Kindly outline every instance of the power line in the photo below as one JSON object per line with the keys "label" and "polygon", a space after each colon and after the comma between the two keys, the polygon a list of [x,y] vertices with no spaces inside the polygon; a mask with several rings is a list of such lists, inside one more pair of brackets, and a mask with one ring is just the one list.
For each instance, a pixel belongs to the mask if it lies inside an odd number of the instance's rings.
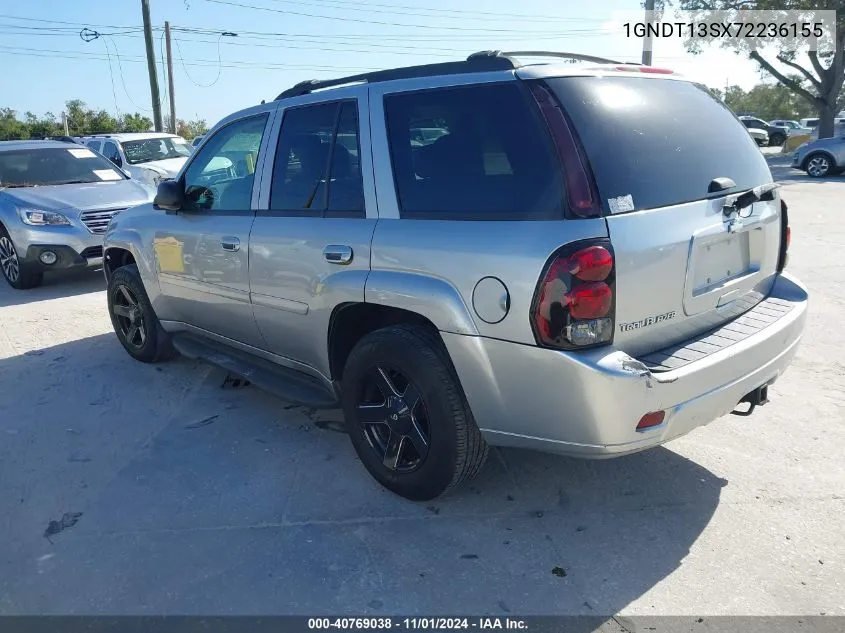
{"label": "power line", "polygon": [[[376,13],[425,17],[438,17],[456,19],[466,19],[471,16],[474,20],[491,21],[500,21],[504,19],[512,21],[540,22],[545,23],[550,21],[567,22],[604,22],[599,18],[567,18],[559,16],[541,15],[533,15],[484,11],[434,8],[415,6],[358,2],[347,0],[312,0],[304,6],[313,6],[314,1],[329,8],[352,10],[366,9],[370,13]],[[303,2],[295,0],[273,0],[274,2],[302,6]]]}
{"label": "power line", "polygon": [[222,32],[218,37],[217,41],[218,67],[217,74],[214,80],[209,84],[201,84],[195,81],[190,75],[185,66],[180,44],[178,38],[173,38],[173,40],[176,44],[181,65],[182,63],[183,70],[190,81],[199,87],[207,88],[216,84],[220,77],[222,72],[222,63],[220,46],[220,42],[223,36]]}
{"label": "power line", "polygon": [[[439,29],[458,31],[510,33],[517,32],[528,33],[524,31],[513,29],[480,28],[449,26],[440,26],[416,24],[401,23],[345,17],[323,15],[251,5],[227,0],[204,0],[207,2],[249,9],[260,10],[275,13],[322,19],[335,20],[365,24],[372,24],[412,28]],[[550,34],[550,31],[540,31],[541,34]]]}

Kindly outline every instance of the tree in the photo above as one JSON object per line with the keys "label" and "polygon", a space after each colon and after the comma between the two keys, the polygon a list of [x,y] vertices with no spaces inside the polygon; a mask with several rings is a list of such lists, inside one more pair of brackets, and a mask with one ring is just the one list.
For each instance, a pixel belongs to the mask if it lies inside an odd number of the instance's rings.
{"label": "tree", "polygon": [[0,108],[0,140],[8,140],[27,139],[30,135],[26,124],[18,120],[16,116],[16,111],[9,108]]}
{"label": "tree", "polygon": [[812,106],[783,85],[779,84],[762,83],[753,87],[750,91],[746,92],[739,86],[734,85],[728,87],[726,92],[721,96],[726,105],[733,111],[737,113],[750,113],[765,120],[780,119],[794,119],[809,118],[812,114]]}
{"label": "tree", "polygon": [[153,121],[147,117],[138,113],[130,114],[126,113],[123,117],[120,127],[122,132],[145,132],[150,131],[153,126]]}
{"label": "tree", "polygon": [[[677,4],[682,10],[698,12],[706,19],[706,12],[718,10],[736,12],[747,9],[779,11],[790,10],[801,11],[836,10],[835,48],[828,52],[808,51],[809,66],[798,63],[794,52],[779,46],[773,59],[764,57],[756,48],[748,48],[748,41],[742,38],[719,38],[719,43],[724,47],[730,47],[747,53],[750,58],[757,62],[761,69],[776,79],[779,83],[811,105],[819,116],[819,138],[832,137],[838,100],[845,82],[845,2],[841,0],[657,0],[657,8],[662,9],[667,5]],[[781,71],[774,65],[774,60],[800,73],[800,78],[794,75],[790,76]],[[695,53],[702,40],[687,40],[687,49]]]}

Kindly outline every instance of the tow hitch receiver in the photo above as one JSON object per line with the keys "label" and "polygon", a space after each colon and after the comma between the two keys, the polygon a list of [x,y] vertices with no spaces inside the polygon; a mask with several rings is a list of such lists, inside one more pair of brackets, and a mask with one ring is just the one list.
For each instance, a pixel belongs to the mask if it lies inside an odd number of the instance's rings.
{"label": "tow hitch receiver", "polygon": [[737,408],[730,412],[734,415],[743,416],[747,416],[751,415],[757,405],[763,406],[769,402],[767,395],[768,385],[763,385],[750,392],[743,397],[738,404],[747,403],[749,404],[749,408],[743,411]]}

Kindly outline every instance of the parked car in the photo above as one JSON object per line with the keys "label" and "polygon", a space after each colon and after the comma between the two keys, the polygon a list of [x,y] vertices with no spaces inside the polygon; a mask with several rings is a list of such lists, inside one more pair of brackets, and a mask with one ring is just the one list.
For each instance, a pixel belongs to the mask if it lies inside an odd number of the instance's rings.
{"label": "parked car", "polygon": [[69,268],[101,265],[103,236],[110,220],[119,211],[131,206],[151,201],[155,193],[152,189],[129,178],[104,158],[83,146],[62,141],[0,141],[0,268],[5,279],[15,289],[25,289],[40,285],[45,272]]}
{"label": "parked car", "polygon": [[812,132],[812,128],[802,127],[799,121],[793,120],[774,120],[769,123],[774,126],[787,128],[787,136],[789,137],[809,134]]}
{"label": "parked car", "polygon": [[[484,52],[459,62],[375,72],[359,77],[301,83],[281,93],[275,101],[236,112],[218,123],[175,179],[160,183],[155,201],[116,216],[106,235],[107,305],[117,338],[132,358],[151,363],[175,353],[211,361],[291,401],[314,407],[342,407],[352,444],[366,468],[383,486],[410,499],[431,499],[476,474],[491,445],[517,446],[586,457],[612,457],[654,447],[732,411],[766,404],[768,386],[789,366],[805,326],[807,295],[803,285],[784,272],[789,238],[788,218],[765,159],[734,116],[703,87],[667,70],[609,63],[530,63],[534,55]],[[654,117],[653,103],[695,117]]]}
{"label": "parked car", "polygon": [[747,132],[751,137],[756,142],[759,147],[764,147],[769,145],[769,138],[768,134],[765,129],[755,128],[747,128]]}
{"label": "parked car", "polygon": [[176,135],[164,133],[120,133],[85,137],[85,144],[103,155],[135,179],[153,186],[165,179],[174,177],[179,171],[192,151],[188,142]]}
{"label": "parked car", "polygon": [[840,129],[838,134],[834,137],[814,140],[804,144],[797,148],[793,155],[792,168],[804,170],[811,177],[820,178],[845,172],[845,129]]}
{"label": "parked car", "polygon": [[[739,119],[749,130],[762,130],[766,132],[765,144],[772,146],[779,146],[783,144],[787,137],[789,130],[786,126],[776,126],[753,116],[740,116]],[[751,135],[759,144],[762,137],[758,132]]]}

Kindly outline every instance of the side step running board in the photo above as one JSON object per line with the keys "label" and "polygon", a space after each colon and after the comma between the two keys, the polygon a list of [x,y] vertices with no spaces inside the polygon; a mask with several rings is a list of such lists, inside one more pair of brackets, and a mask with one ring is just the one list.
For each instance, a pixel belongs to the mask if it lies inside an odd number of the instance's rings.
{"label": "side step running board", "polygon": [[287,368],[245,352],[185,333],[175,333],[173,337],[173,345],[183,355],[189,358],[205,360],[243,378],[260,388],[290,402],[320,409],[336,408],[340,405],[336,396],[317,379],[292,369]]}

